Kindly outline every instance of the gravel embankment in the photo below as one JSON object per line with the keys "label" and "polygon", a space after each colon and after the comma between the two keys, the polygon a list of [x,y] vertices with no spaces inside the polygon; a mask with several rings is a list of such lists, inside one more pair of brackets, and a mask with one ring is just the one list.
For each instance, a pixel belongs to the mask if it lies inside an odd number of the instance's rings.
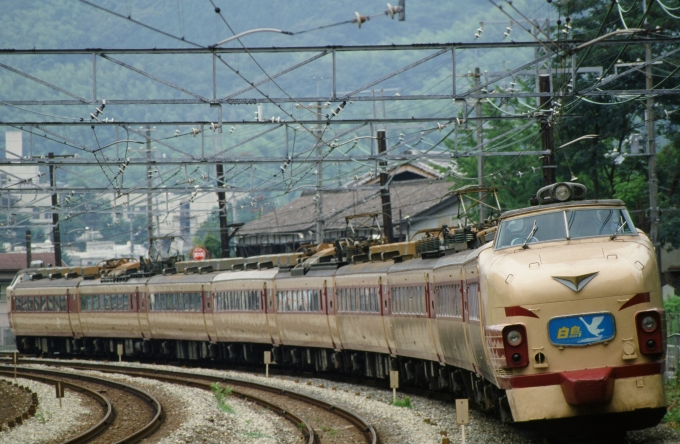
{"label": "gravel embankment", "polygon": [[[225,412],[219,409],[213,394],[206,391],[148,379],[93,371],[76,371],[79,373],[114,380],[139,387],[160,399],[164,409],[182,412],[181,424],[167,424],[170,428],[141,442],[147,443],[176,444],[218,443],[223,442],[236,443],[272,443],[291,444],[300,442],[301,434],[286,421],[279,416],[257,406],[236,398],[229,398],[226,403],[233,409],[233,413]],[[48,368],[41,365],[30,365],[36,368]],[[174,421],[168,416],[166,422]]]}
{"label": "gravel embankment", "polygon": [[62,405],[60,409],[59,401],[55,396],[55,390],[54,386],[18,377],[18,383],[28,387],[38,395],[39,403],[35,416],[26,420],[21,425],[0,433],[0,442],[4,444],[36,444],[60,442],[73,435],[73,431],[94,423],[101,417],[100,411],[92,411],[91,405],[83,404],[80,395],[67,389],[62,400]]}
{"label": "gravel embankment", "polygon": [[[454,407],[449,403],[415,396],[411,398],[412,408],[395,407],[390,404],[392,397],[392,391],[351,384],[330,382],[326,380],[314,378],[302,378],[298,384],[291,377],[275,377],[267,380],[261,375],[230,371],[185,369],[169,366],[124,363],[120,365],[153,368],[246,380],[300,392],[346,408],[358,414],[375,427],[382,443],[409,444],[441,443],[442,433],[447,433],[451,443],[461,443],[461,429],[455,422]],[[276,420],[281,421],[278,417],[266,416],[256,408],[252,409],[233,398],[230,402],[238,414],[232,415],[220,411],[211,395],[201,390],[172,386],[163,389],[176,393],[178,401],[186,404],[186,422],[174,432],[162,439],[162,443],[191,443],[224,442],[225,437],[230,436],[229,442],[299,442],[299,437],[276,427]],[[471,410],[471,423],[466,428],[466,442],[470,444],[530,444],[531,442],[520,437],[509,427],[502,424],[497,419]],[[680,440],[679,434],[663,424],[650,429],[629,433],[628,438],[631,444],[677,444]],[[153,383],[165,388],[164,383]],[[281,439],[286,436],[288,441]]]}

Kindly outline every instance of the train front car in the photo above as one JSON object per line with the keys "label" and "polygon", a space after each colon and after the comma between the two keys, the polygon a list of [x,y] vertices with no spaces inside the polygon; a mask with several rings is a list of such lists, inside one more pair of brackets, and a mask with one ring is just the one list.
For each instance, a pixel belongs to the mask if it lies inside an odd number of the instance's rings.
{"label": "train front car", "polygon": [[560,183],[540,190],[533,202],[535,206],[502,214],[494,245],[480,254],[479,264],[485,308],[484,326],[488,356],[494,368],[498,386],[506,391],[515,426],[546,436],[590,433],[609,435],[656,425],[665,414],[666,408],[662,373],[665,355],[665,316],[662,303],[659,275],[653,245],[648,237],[634,228],[623,202],[616,200],[584,201],[585,186],[569,183]]}

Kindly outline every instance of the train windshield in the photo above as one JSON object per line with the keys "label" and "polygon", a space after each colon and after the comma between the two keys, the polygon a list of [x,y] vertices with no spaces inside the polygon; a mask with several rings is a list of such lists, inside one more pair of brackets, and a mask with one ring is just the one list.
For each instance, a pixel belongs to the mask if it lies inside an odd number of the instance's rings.
{"label": "train windshield", "polygon": [[536,243],[603,236],[611,236],[636,235],[637,233],[626,210],[622,209],[590,209],[570,210],[547,213],[541,213],[520,218],[503,221],[500,226],[495,247],[497,249]]}

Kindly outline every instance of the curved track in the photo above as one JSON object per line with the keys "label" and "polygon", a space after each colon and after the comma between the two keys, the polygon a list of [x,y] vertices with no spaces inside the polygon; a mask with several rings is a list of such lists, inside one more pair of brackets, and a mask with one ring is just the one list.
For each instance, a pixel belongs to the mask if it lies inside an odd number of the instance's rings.
{"label": "curved track", "polygon": [[[69,444],[97,442],[106,443],[131,443],[138,442],[154,433],[162,423],[164,416],[162,407],[156,398],[144,391],[126,384],[101,378],[60,371],[30,368],[18,367],[17,376],[56,386],[57,382],[61,382],[64,388],[79,392],[91,398],[101,405],[104,411],[102,418],[88,429],[63,442]],[[129,416],[123,415],[123,411],[131,412],[130,403],[136,403],[138,407],[137,412],[141,410],[146,411],[146,415],[140,414],[135,416],[150,418],[149,420],[129,421]],[[14,377],[14,371],[12,367],[4,366],[0,370],[0,374]],[[124,403],[124,409],[116,406],[120,403]],[[101,389],[106,386],[106,390]]]}
{"label": "curved track", "polygon": [[[236,379],[213,377],[206,375],[186,372],[130,367],[125,367],[96,363],[79,363],[35,360],[31,362],[67,367],[77,370],[99,371],[109,373],[121,373],[128,376],[148,378],[176,384],[210,390],[212,384],[217,383],[233,387],[232,395],[255,403],[266,408],[288,420],[301,430],[305,437],[308,444],[324,442],[323,433],[319,433],[314,429],[313,420],[302,418],[302,413],[297,412],[305,412],[305,418],[326,418],[326,423],[339,421],[347,426],[342,428],[346,436],[335,436],[334,443],[341,439],[346,442],[359,440],[371,444],[378,444],[379,440],[374,428],[358,415],[340,407],[302,394],[269,386]],[[310,407],[315,410],[314,414],[309,414]]]}

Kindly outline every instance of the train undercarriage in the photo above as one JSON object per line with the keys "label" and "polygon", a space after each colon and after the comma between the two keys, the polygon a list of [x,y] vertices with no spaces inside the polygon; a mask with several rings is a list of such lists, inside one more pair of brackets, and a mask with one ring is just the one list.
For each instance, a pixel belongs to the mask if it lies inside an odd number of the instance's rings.
{"label": "train undercarriage", "polygon": [[[497,416],[504,423],[510,424],[522,435],[528,438],[550,437],[554,439],[566,439],[568,443],[584,434],[593,435],[598,439],[605,438],[606,442],[619,442],[625,434],[620,425],[627,424],[627,429],[637,429],[655,426],[664,412],[653,409],[636,410],[627,414],[620,413],[514,423],[507,397],[504,391],[470,371],[450,366],[443,366],[436,362],[363,351],[343,350],[290,346],[275,346],[257,343],[213,343],[202,341],[96,338],[36,337],[17,337],[17,347],[21,353],[52,357],[76,357],[117,360],[118,356],[118,345],[122,345],[123,359],[151,362],[165,361],[201,364],[206,363],[238,367],[262,367],[264,352],[269,350],[277,368],[289,371],[304,372],[335,377],[346,377],[372,381],[379,385],[389,386],[389,371],[400,371],[400,386],[421,390],[451,399],[468,398],[472,407],[480,411]],[[622,415],[630,416],[627,421],[621,422]]]}
{"label": "train undercarriage", "polygon": [[214,343],[201,341],[97,338],[35,337],[17,337],[17,345],[19,352],[50,357],[60,356],[107,359],[118,359],[118,345],[122,346],[122,358],[126,360],[184,362],[206,362],[248,367],[262,367],[264,352],[269,350],[277,368],[293,371],[331,374],[372,380],[378,383],[388,384],[390,371],[399,370],[401,386],[423,390],[456,398],[468,398],[474,408],[489,413],[496,412],[504,422],[512,423],[512,416],[503,390],[499,389],[486,380],[467,370],[440,364],[436,362],[362,351],[290,346],[274,346],[256,343]]}

